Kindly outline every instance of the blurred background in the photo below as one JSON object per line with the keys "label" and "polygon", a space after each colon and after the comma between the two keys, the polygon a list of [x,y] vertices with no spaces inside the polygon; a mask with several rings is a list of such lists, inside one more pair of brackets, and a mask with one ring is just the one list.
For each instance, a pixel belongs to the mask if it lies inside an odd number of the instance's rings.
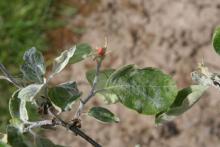
{"label": "blurred background", "polygon": [[[122,65],[131,63],[136,64],[141,67],[149,66],[161,68],[165,72],[172,75],[177,82],[179,88],[186,87],[192,83],[190,74],[203,59],[212,72],[220,72],[220,58],[213,50],[211,44],[211,38],[213,31],[220,23],[220,0],[122,0],[37,0],[0,0],[0,61],[15,75],[19,76],[18,68],[25,50],[35,46],[42,51],[48,63],[60,52],[76,43],[83,42],[89,43],[94,47],[104,45],[104,36],[108,37],[110,53],[106,59],[103,68],[111,67],[116,68]],[[209,89],[195,106],[184,114],[173,121],[160,126],[154,125],[154,118],[149,116],[140,115],[133,111],[126,108],[119,104],[107,106],[121,118],[120,124],[104,125],[99,123],[92,119],[85,116],[83,118],[83,130],[105,147],[134,147],[136,146],[145,147],[217,147],[220,143],[220,93],[214,89]],[[70,66],[55,79],[54,83],[63,82],[69,80],[76,80],[84,83],[85,79],[84,72],[89,69],[94,68],[94,64],[90,58],[83,62]],[[56,143],[72,147],[89,147],[90,145],[80,138],[70,133],[63,129],[59,129],[59,133],[50,131],[45,134]],[[13,90],[7,82],[1,81],[0,86],[0,130],[4,132],[5,124],[9,119],[7,104]],[[87,108],[92,105],[105,105],[101,99],[95,98],[89,104]],[[86,93],[89,89],[89,85],[83,84],[79,88]],[[65,114],[66,119],[71,118],[72,112]]]}

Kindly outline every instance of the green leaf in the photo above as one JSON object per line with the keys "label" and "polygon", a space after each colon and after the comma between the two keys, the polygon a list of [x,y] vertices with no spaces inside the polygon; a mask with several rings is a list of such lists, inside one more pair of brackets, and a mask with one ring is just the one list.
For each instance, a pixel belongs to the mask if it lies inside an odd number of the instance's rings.
{"label": "green leaf", "polygon": [[67,83],[63,83],[65,84],[58,85],[49,89],[49,93],[48,94],[50,98],[54,105],[60,108],[62,112],[63,111],[67,111],[70,110],[75,101],[81,96],[81,91],[80,93],[77,87],[76,82],[69,82]]}
{"label": "green leaf", "polygon": [[79,62],[83,60],[89,56],[89,55],[92,51],[92,49],[90,45],[83,43],[81,44],[76,45],[76,49],[75,53],[72,58],[71,58],[69,63],[72,64]]}
{"label": "green leaf", "polygon": [[18,97],[20,100],[19,111],[20,119],[25,122],[25,121],[29,120],[29,118],[27,108],[27,102],[33,102],[35,97],[41,92],[42,88],[45,85],[43,84],[32,84],[20,90],[19,94],[18,92]]}
{"label": "green leaf", "polygon": [[107,109],[102,107],[94,107],[90,109],[88,113],[88,115],[93,117],[98,120],[104,123],[118,123],[120,121],[118,117],[116,116],[111,112]]}
{"label": "green leaf", "polygon": [[56,145],[52,142],[49,140],[45,138],[39,137],[37,137],[35,141],[36,143],[36,147],[63,147],[65,146]]}
{"label": "green leaf", "polygon": [[[28,119],[27,118],[32,121],[38,120],[39,116],[39,114],[37,112],[36,106],[34,105],[30,102],[23,102],[24,108],[21,108],[21,101],[18,97],[18,94],[20,90],[16,90],[18,91],[15,91],[12,97],[9,101],[9,111],[12,118],[20,118],[24,119],[24,118]],[[19,112],[22,111],[22,113]],[[23,116],[23,117],[21,116],[22,114]]]}
{"label": "green leaf", "polygon": [[207,90],[208,86],[196,85],[192,85],[192,86],[185,88],[179,91],[174,102],[171,106],[169,110],[167,112],[161,113],[156,116],[156,118],[155,122],[157,123],[161,123],[172,120],[177,116],[181,115],[182,114],[192,107],[200,98],[205,91]]}
{"label": "green leaf", "polygon": [[34,48],[32,48],[25,52],[24,57],[23,55],[23,60],[25,61],[21,68],[21,72],[23,73],[25,79],[36,83],[42,83],[44,82],[45,66],[43,57],[41,53],[36,50],[36,48],[32,47]]}
{"label": "green leaf", "polygon": [[163,111],[167,110],[173,102],[177,94],[177,90],[175,82],[170,76],[165,74],[158,69],[152,68],[151,67],[140,69],[132,65],[127,65],[114,72],[110,77],[107,82],[105,89],[107,93],[116,95],[122,104],[140,113],[148,115],[153,115]]}
{"label": "green leaf", "polygon": [[68,50],[64,50],[66,51],[62,52],[60,56],[56,58],[53,64],[52,73],[53,74],[51,74],[49,79],[53,77],[55,75],[63,70],[69,62],[70,59],[74,54],[76,50],[76,46],[73,47]]}
{"label": "green leaf", "polygon": [[216,29],[213,35],[212,42],[213,42],[213,46],[215,50],[219,55],[220,53],[220,27],[216,28]]}
{"label": "green leaf", "polygon": [[18,98],[25,101],[31,101],[29,102],[33,101],[33,100],[38,94],[41,90],[43,88],[44,84],[32,84],[22,89],[21,90],[18,95]]}
{"label": "green leaf", "polygon": [[25,142],[23,138],[21,133],[20,133],[18,129],[12,126],[8,126],[7,128],[8,142],[11,146],[16,147],[28,147],[28,146]]}
{"label": "green leaf", "polygon": [[37,106],[34,104],[36,103],[26,102],[26,107],[29,119],[29,121],[39,121],[40,115],[38,111],[39,110]]}
{"label": "green leaf", "polygon": [[20,90],[18,90],[14,92],[11,99],[9,101],[9,111],[12,118],[19,118],[20,116],[19,111],[20,99],[18,98],[18,94]]}
{"label": "green leaf", "polygon": [[[100,71],[99,75],[98,79],[99,78],[98,82],[96,86],[96,88],[97,90],[102,89],[105,87],[107,81],[110,76],[115,70],[113,69],[108,69]],[[86,77],[90,84],[91,85],[92,85],[95,77],[96,71],[97,70],[92,69],[94,70],[91,70],[86,73]]]}

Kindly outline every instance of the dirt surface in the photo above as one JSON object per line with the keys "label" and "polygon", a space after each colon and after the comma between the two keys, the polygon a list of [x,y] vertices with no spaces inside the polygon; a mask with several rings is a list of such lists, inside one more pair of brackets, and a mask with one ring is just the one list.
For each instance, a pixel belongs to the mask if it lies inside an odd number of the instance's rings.
{"label": "dirt surface", "polygon": [[[80,8],[81,14],[72,20],[69,27],[79,24],[83,24],[86,29],[80,40],[92,44],[94,47],[103,45],[104,37],[108,37],[109,44],[108,46],[112,51],[107,58],[103,67],[118,67],[125,64],[133,63],[139,65],[140,67],[151,66],[160,68],[167,73],[171,74],[177,82],[179,87],[185,87],[192,83],[190,73],[204,57],[205,63],[214,71],[220,71],[219,68],[220,59],[211,48],[211,36],[213,31],[216,26],[220,25],[220,0],[106,0],[98,1],[89,9],[90,2],[83,1],[79,2],[82,7]],[[119,104],[105,107],[111,108],[121,119],[120,124],[107,125],[103,125],[88,117],[84,116],[82,124],[85,132],[105,147],[134,147],[139,144],[142,147],[216,147],[220,146],[220,93],[214,89],[210,89],[195,106],[183,115],[172,122],[159,126],[154,125],[154,117],[148,116],[140,115],[133,111],[126,108]],[[73,147],[89,147],[90,145],[80,138],[61,129],[60,133],[50,132],[49,136],[57,143]],[[84,70],[94,67],[89,58],[87,61],[73,66],[67,71],[57,78],[59,82],[69,79],[80,79],[81,83],[85,82]],[[101,99],[97,98],[90,102],[89,106],[104,104]],[[89,86],[83,84],[80,86],[86,93],[89,89]],[[67,113],[67,119],[70,118],[72,113]],[[77,2],[74,0],[70,0],[73,5]]]}

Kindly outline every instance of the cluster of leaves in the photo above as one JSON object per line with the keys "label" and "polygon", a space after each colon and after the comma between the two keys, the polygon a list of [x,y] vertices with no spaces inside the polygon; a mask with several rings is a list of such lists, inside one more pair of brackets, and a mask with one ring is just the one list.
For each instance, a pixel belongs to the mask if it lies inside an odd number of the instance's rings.
{"label": "cluster of leaves", "polygon": [[[11,146],[15,146],[16,142],[20,142],[23,146],[27,146],[31,143],[26,143],[21,134],[25,133],[25,129],[29,124],[33,124],[34,121],[38,121],[44,119],[37,112],[48,103],[53,105],[59,115],[61,112],[70,110],[72,105],[81,95],[77,87],[76,82],[72,81],[53,86],[49,84],[49,81],[57,74],[63,70],[65,66],[69,63],[74,63],[78,62],[82,60],[91,53],[91,47],[85,44],[81,44],[63,52],[61,55],[54,60],[52,72],[50,76],[46,80],[45,76],[46,70],[44,59],[41,53],[34,48],[32,48],[25,52],[23,57],[24,63],[21,67],[21,71],[23,75],[23,79],[19,80],[12,77],[6,75],[0,77],[0,79],[5,79],[14,84],[18,89],[14,93],[11,98],[9,102],[9,109],[12,119],[10,120],[10,124],[7,129],[7,143],[11,145]],[[45,145],[39,145],[42,146],[48,146],[48,142],[50,144],[52,143],[44,139],[43,143],[46,141]],[[36,142],[36,146],[39,146],[37,140]],[[42,138],[40,140],[41,144],[42,144]],[[40,139],[38,137],[34,139]]]}
{"label": "cluster of leaves", "polygon": [[[51,19],[53,15],[52,9],[51,5],[54,0],[37,0],[39,1],[31,0],[12,0],[8,1],[2,0],[0,2],[0,41],[1,39],[0,46],[0,62],[4,63],[13,73],[17,73],[18,69],[14,68],[14,65],[22,62],[22,57],[26,49],[31,47],[34,43],[42,51],[46,50],[47,46],[46,34],[45,31],[53,27],[56,21]],[[0,112],[1,116],[0,121],[0,130],[5,127],[5,123],[10,118],[7,105],[8,101],[8,97],[10,97],[10,93],[14,92],[14,88],[9,86],[6,82],[2,82],[0,86],[1,96],[2,100],[0,104]]]}
{"label": "cluster of leaves", "polygon": [[[80,100],[81,104],[85,105],[88,99],[97,94],[105,99],[106,103],[111,104],[120,103],[129,108],[141,114],[148,115],[154,115],[157,124],[172,120],[177,116],[181,115],[193,106],[199,99],[209,86],[219,87],[219,76],[208,71],[208,68],[201,64],[198,69],[192,73],[192,79],[199,84],[197,85],[192,85],[182,89],[178,89],[174,80],[168,75],[164,73],[159,69],[150,67],[140,68],[134,65],[126,65],[116,69],[106,69],[100,70],[99,66],[105,57],[105,55],[98,56],[89,45],[81,44],[63,52],[60,56],[55,59],[53,65],[52,72],[47,78],[45,77],[46,69],[43,57],[34,47],[25,52],[23,59],[24,59],[24,63],[21,67],[21,71],[23,74],[23,81],[17,81],[10,76],[0,77],[9,81],[16,85],[18,88],[10,100],[9,107],[10,113],[12,118],[7,128],[7,133],[2,135],[2,144],[8,144],[4,146],[11,146],[22,144],[19,146],[29,146],[30,143],[27,142],[22,134],[31,130],[31,127],[36,121],[43,120],[42,116],[36,117],[35,119],[31,118],[33,109],[36,112],[47,104],[55,110],[56,115],[60,115],[62,112],[70,110],[75,102]],[[78,62],[91,55],[94,55],[98,65],[97,70],[91,70],[86,73],[86,78],[91,85],[92,89],[87,99],[78,99],[81,97],[81,93],[77,86],[77,81],[71,81],[57,85],[49,85],[52,78],[64,69],[68,63],[73,64]],[[90,108],[87,114],[90,116],[103,123],[117,123],[121,120],[116,115],[106,108],[99,106]],[[34,146],[57,146],[50,141],[35,136],[36,141]],[[213,39],[214,47],[219,54],[220,52],[220,37],[219,28],[214,35]]]}
{"label": "cluster of leaves", "polygon": [[[0,2],[0,38],[0,62],[4,64],[13,73],[17,73],[18,69],[13,65],[19,65],[22,61],[22,57],[27,48],[29,48],[34,45],[41,51],[46,51],[49,47],[50,43],[47,37],[47,32],[51,30],[60,26],[68,22],[58,20],[55,16],[67,16],[71,17],[77,13],[75,7],[64,4],[56,0],[20,0],[12,0],[8,1],[2,0]],[[5,127],[5,123],[10,118],[7,105],[9,96],[15,89],[9,86],[6,82],[2,82],[0,86],[1,96],[2,100],[0,104],[0,116],[1,114],[0,123],[0,130]]]}

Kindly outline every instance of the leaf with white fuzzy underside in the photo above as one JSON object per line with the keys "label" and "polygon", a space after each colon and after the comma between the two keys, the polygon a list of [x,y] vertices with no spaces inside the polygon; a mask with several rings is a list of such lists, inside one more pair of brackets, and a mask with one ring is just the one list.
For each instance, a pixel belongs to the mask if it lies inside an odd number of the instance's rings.
{"label": "leaf with white fuzzy underside", "polygon": [[26,121],[29,119],[28,116],[27,108],[26,107],[26,103],[28,102],[32,102],[36,96],[40,93],[42,88],[43,88],[44,84],[32,84],[20,90],[19,94],[18,92],[18,97],[20,100],[20,104],[19,108],[20,118],[21,120]]}
{"label": "leaf with white fuzzy underside", "polygon": [[208,86],[196,85],[192,85],[192,86],[185,88],[179,91],[177,96],[174,102],[171,106],[169,110],[167,112],[161,113],[156,116],[155,122],[158,123],[162,123],[168,121],[170,121],[174,119],[178,116],[182,114],[188,110],[199,100],[203,93],[207,90]]}
{"label": "leaf with white fuzzy underside", "polygon": [[20,119],[25,122],[29,120],[28,113],[26,107],[26,101],[25,100],[21,100],[20,102],[19,111],[20,115]]}
{"label": "leaf with white fuzzy underside", "polygon": [[70,59],[74,54],[76,50],[76,46],[74,46],[74,47],[64,51],[65,52],[62,52],[60,56],[56,58],[53,64],[52,73],[53,74],[51,74],[49,79],[53,77],[55,75],[62,71],[66,66],[68,63]]}
{"label": "leaf with white fuzzy underside", "polygon": [[33,100],[38,94],[40,92],[44,85],[42,84],[32,84],[22,89],[21,90],[18,95],[18,98],[25,101],[31,101],[29,102],[33,101]]}
{"label": "leaf with white fuzzy underside", "polygon": [[12,118],[19,118],[20,116],[19,111],[20,99],[18,98],[18,94],[20,90],[16,91],[15,91],[12,96],[12,97],[9,101],[9,111]]}
{"label": "leaf with white fuzzy underside", "polygon": [[21,72],[23,73],[24,79],[37,83],[43,83],[44,81],[45,68],[46,69],[44,62],[44,59],[41,53],[36,50],[37,49],[33,47],[25,52],[23,59],[24,59],[24,63],[21,67]]}
{"label": "leaf with white fuzzy underside", "polygon": [[16,90],[10,99],[9,102],[9,110],[10,114],[13,119],[16,118],[18,118],[24,121],[30,120],[32,121],[37,120],[38,117],[39,119],[39,114],[37,113],[36,106],[30,102],[25,101],[21,103],[22,100],[18,98],[18,94],[20,90]]}
{"label": "leaf with white fuzzy underside", "polygon": [[120,121],[118,117],[116,116],[111,112],[107,109],[102,107],[94,107],[90,109],[88,113],[89,116],[93,117],[101,122],[106,123],[118,123]]}
{"label": "leaf with white fuzzy underside", "polygon": [[79,62],[83,60],[89,56],[91,54],[92,50],[91,46],[85,43],[81,43],[83,44],[77,44],[76,46],[76,50],[74,54],[70,60],[69,63],[72,64]]}

